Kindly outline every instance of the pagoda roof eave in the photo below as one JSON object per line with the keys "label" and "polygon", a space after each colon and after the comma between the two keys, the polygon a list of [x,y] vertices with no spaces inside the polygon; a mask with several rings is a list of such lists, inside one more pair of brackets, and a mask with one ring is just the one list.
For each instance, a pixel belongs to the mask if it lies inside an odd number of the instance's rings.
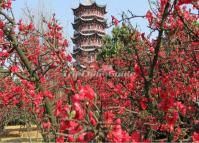
{"label": "pagoda roof eave", "polygon": [[74,55],[78,53],[79,51],[88,52],[92,52],[97,50],[97,48],[90,48],[86,49],[79,47],[79,48],[73,51],[73,53]]}
{"label": "pagoda roof eave", "polygon": [[94,5],[100,8],[106,9],[106,5],[100,5],[95,2],[92,3],[88,5],[87,5],[80,3],[78,7],[76,8],[72,8],[73,11],[75,11],[79,9],[81,7],[89,7]]}
{"label": "pagoda roof eave", "polygon": [[102,34],[96,33],[98,32],[86,34],[79,32],[77,35],[79,36],[73,37],[70,39],[75,40],[81,36],[92,36],[96,35],[100,37],[101,37],[105,36]]}
{"label": "pagoda roof eave", "polygon": [[96,48],[85,49],[80,47],[79,48],[80,50],[86,52],[91,52],[96,50]]}
{"label": "pagoda roof eave", "polygon": [[75,52],[73,52],[72,55],[75,55],[79,52],[77,51]]}
{"label": "pagoda roof eave", "polygon": [[79,64],[79,65],[81,68],[86,69],[87,67],[85,65]]}
{"label": "pagoda roof eave", "polygon": [[102,20],[96,17],[87,19],[81,17],[77,17],[76,21],[73,23],[71,24],[77,24],[79,21],[86,22],[95,20],[102,23],[105,23],[107,21],[105,20],[106,19]]}

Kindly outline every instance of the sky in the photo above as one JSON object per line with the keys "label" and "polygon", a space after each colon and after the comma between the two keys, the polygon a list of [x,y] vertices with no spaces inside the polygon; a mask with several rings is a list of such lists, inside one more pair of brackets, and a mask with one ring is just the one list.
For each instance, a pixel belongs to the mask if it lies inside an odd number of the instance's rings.
{"label": "sky", "polygon": [[[70,39],[73,35],[73,29],[71,24],[74,20],[74,18],[73,13],[71,8],[75,8],[78,7],[79,3],[83,3],[85,1],[83,0],[15,0],[13,3],[13,7],[15,18],[18,20],[24,17],[23,10],[25,7],[29,7],[33,12],[38,11],[42,11],[48,15],[50,15],[55,12],[57,18],[62,26],[66,37],[68,38],[71,44],[69,45],[73,45],[71,40]],[[107,13],[106,18],[109,24],[111,21],[111,15],[115,16],[116,18],[121,19],[121,14],[123,11],[126,12],[129,10],[134,14],[137,15],[145,15],[146,13],[149,9],[148,0],[96,0],[97,3],[102,5],[106,4],[107,6]],[[131,21],[135,27],[137,25],[139,30],[143,32],[148,33],[149,32],[147,26],[147,21],[141,18],[135,18],[137,19],[132,19]],[[107,31],[108,35],[112,29],[108,29]]]}

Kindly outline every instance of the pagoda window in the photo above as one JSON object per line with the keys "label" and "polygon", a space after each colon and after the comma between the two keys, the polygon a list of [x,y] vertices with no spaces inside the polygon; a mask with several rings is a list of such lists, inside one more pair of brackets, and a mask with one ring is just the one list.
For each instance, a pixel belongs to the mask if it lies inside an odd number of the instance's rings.
{"label": "pagoda window", "polygon": [[94,54],[93,53],[89,53],[88,57],[88,61],[91,62],[94,60]]}
{"label": "pagoda window", "polygon": [[91,44],[91,39],[89,37],[88,42],[88,44]]}

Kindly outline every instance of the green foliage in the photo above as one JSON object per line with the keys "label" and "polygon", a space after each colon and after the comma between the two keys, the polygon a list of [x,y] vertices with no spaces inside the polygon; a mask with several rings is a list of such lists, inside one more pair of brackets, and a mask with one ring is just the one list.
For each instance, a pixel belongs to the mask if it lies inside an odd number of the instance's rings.
{"label": "green foliage", "polygon": [[0,67],[0,78],[3,78],[5,75],[6,74],[4,69],[2,68],[4,67]]}
{"label": "green foliage", "polygon": [[122,50],[126,49],[127,51],[131,44],[130,40],[131,42],[132,29],[125,24],[123,24],[120,28],[119,26],[114,28],[113,28],[112,32],[112,36],[108,35],[107,34],[104,38],[104,44],[102,48],[102,51],[99,53],[98,58],[99,60],[107,58],[112,57],[119,54]]}
{"label": "green foliage", "polygon": [[198,30],[199,28],[199,22],[198,21],[194,21],[196,22],[193,22],[193,26],[195,26]]}

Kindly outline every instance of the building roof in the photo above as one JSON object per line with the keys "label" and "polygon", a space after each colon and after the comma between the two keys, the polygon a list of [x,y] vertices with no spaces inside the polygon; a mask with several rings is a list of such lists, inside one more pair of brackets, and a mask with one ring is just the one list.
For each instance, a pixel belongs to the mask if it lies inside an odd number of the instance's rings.
{"label": "building roof", "polygon": [[[89,48],[85,49],[81,47],[77,47],[79,48],[73,49],[73,53],[72,54],[74,55],[78,53],[79,51],[88,52],[93,52],[99,49],[97,48]],[[92,47],[92,46],[91,45],[91,47]]]}
{"label": "building roof", "polygon": [[98,17],[87,19],[85,19],[80,17],[73,23],[72,24],[73,28],[75,29],[79,26],[77,25],[81,25],[83,23],[94,22],[98,22],[102,24],[103,24],[106,28],[107,24],[105,19],[103,20],[96,18]]}
{"label": "building roof", "polygon": [[77,17],[75,20],[74,24],[78,23],[79,22],[87,22],[95,20],[99,22],[103,22],[103,23],[107,21],[104,19],[100,19],[96,16],[92,18],[87,18]]}
{"label": "building roof", "polygon": [[91,0],[86,0],[84,4],[80,3],[78,7],[76,8],[72,8],[72,9],[74,13],[80,9],[82,7],[86,8],[96,6],[96,7],[104,9],[104,10],[106,13],[105,8],[106,10],[106,5],[100,5],[95,2],[96,1],[91,2]]}
{"label": "building roof", "polygon": [[70,38],[73,40],[74,43],[78,38],[83,37],[95,36],[96,34],[96,36],[103,37],[104,35],[105,34],[96,33],[98,32],[93,33],[89,33],[87,34],[79,32],[78,32],[75,37]]}

